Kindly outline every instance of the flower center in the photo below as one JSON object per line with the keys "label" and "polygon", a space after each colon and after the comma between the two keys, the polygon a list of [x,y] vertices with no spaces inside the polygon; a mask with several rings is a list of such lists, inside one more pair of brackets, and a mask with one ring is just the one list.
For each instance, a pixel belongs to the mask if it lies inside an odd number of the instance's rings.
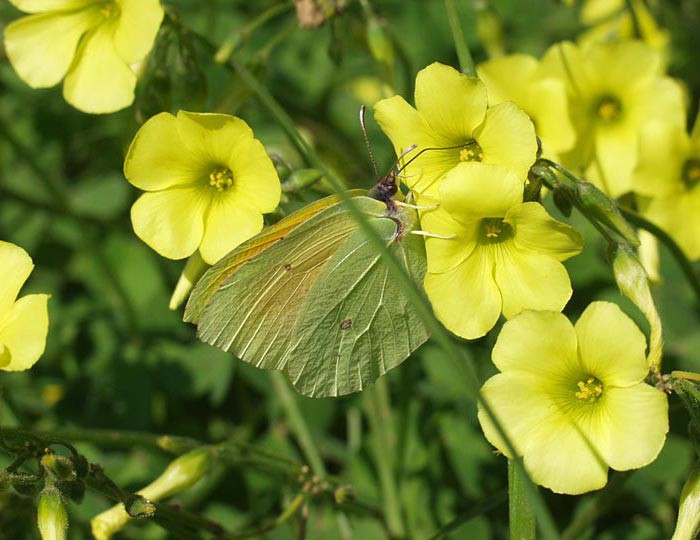
{"label": "flower center", "polygon": [[684,183],[687,188],[692,188],[700,182],[700,159],[695,158],[691,158],[686,161],[683,167],[682,178]]}
{"label": "flower center", "polygon": [[120,13],[120,9],[118,5],[117,5],[115,1],[109,1],[102,6],[100,11],[104,18],[110,18],[117,17]]}
{"label": "flower center", "polygon": [[621,116],[622,110],[622,106],[620,100],[612,96],[603,96],[598,103],[597,108],[598,116],[606,122],[610,122],[616,120]]}
{"label": "flower center", "polygon": [[460,150],[459,157],[460,161],[464,162],[475,161],[481,162],[483,158],[483,153],[482,149],[476,140],[472,140],[465,143],[464,147]]}
{"label": "flower center", "polygon": [[499,243],[511,237],[513,232],[510,224],[504,222],[502,218],[485,218],[481,220],[480,231],[481,240],[488,243]]}
{"label": "flower center", "polygon": [[578,391],[574,395],[579,399],[589,402],[595,402],[603,395],[603,384],[600,380],[593,376],[589,376],[577,382]]}
{"label": "flower center", "polygon": [[233,185],[233,172],[227,167],[215,167],[209,175],[209,185],[219,192],[222,192],[229,188]]}

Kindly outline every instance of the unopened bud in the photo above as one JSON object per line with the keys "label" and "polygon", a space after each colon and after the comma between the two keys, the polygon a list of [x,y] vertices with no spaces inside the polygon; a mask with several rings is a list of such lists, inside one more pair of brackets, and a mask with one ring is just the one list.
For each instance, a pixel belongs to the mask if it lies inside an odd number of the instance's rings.
{"label": "unopened bud", "polygon": [[322,171],[315,169],[298,169],[290,174],[286,180],[282,184],[282,191],[286,193],[293,192],[309,187],[323,178],[324,175]]}
{"label": "unopened bud", "polygon": [[594,185],[588,182],[583,181],[576,183],[576,191],[581,202],[589,214],[594,218],[618,234],[628,242],[635,247],[639,246],[639,240],[634,229],[625,219],[620,212],[615,202]]}
{"label": "unopened bud", "polygon": [[613,269],[616,282],[621,292],[635,304],[646,317],[650,325],[649,351],[647,356],[648,364],[652,371],[658,372],[661,364],[662,352],[664,342],[662,324],[651,293],[647,273],[635,253],[627,246],[618,243],[614,248],[613,259]]}
{"label": "unopened bud", "polygon": [[65,504],[59,491],[53,487],[48,487],[43,490],[39,496],[37,518],[38,526],[42,540],[65,540],[68,526],[68,516]]}
{"label": "unopened bud", "polygon": [[505,48],[503,26],[502,20],[496,12],[489,6],[487,2],[475,2],[476,14],[476,30],[480,41],[490,58],[498,57],[505,54]]}
{"label": "unopened bud", "polygon": [[175,310],[183,304],[189,296],[194,286],[199,279],[210,266],[203,260],[198,250],[188,259],[170,300],[169,307],[170,310]]}
{"label": "unopened bud", "polygon": [[379,20],[375,16],[371,15],[368,19],[367,24],[367,42],[369,50],[375,62],[383,66],[388,77],[392,77],[394,70],[394,46],[384,27]]}
{"label": "unopened bud", "polygon": [[673,535],[672,540],[693,540],[700,531],[700,464],[696,463],[692,470],[690,475],[683,488],[681,494],[678,516],[675,530]]}
{"label": "unopened bud", "polygon": [[129,502],[129,512],[120,504],[115,506],[100,514],[91,520],[92,535],[98,540],[109,540],[111,536],[123,528],[133,516],[140,517],[151,517],[155,512],[155,506],[150,502],[160,500],[180,492],[194,485],[210,468],[213,463],[216,450],[212,447],[200,447],[185,454],[172,461],[161,475],[150,484],[138,492],[139,497]]}

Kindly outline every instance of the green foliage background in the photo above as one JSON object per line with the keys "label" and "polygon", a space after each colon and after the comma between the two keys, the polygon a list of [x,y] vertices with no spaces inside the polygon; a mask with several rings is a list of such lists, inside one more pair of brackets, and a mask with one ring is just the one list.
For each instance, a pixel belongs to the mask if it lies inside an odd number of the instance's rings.
{"label": "green foliage background", "polygon": [[[90,116],[70,108],[57,89],[33,91],[17,78],[0,50],[0,238],[25,247],[37,265],[25,292],[50,292],[50,332],[45,356],[30,373],[0,374],[0,425],[46,430],[89,429],[130,430],[191,436],[208,442],[232,438],[301,462],[306,462],[270,376],[196,341],[193,330],[166,306],[183,263],[164,260],[138,240],[131,229],[128,209],[139,193],[122,178],[123,154],[141,121],[162,110],[218,111],[243,116],[266,146],[297,167],[304,166],[279,128],[233,72],[212,62],[211,53],[186,34],[180,36],[170,26],[162,32],[135,106],[112,116]],[[295,398],[330,472],[354,487],[357,499],[381,511],[385,506],[381,466],[387,466],[396,488],[406,538],[428,538],[451,520],[471,518],[445,535],[453,539],[507,538],[506,464],[483,439],[462,381],[430,342],[386,378],[388,402],[374,391],[336,400]],[[366,21],[358,2],[348,1],[345,13],[320,29],[299,30],[291,8],[255,32],[234,55],[248,63],[349,186],[369,187],[374,181],[356,116],[363,101],[379,98],[365,82],[382,74],[366,48]],[[575,538],[650,539],[671,537],[680,490],[695,456],[687,434],[687,416],[677,399],[671,398],[672,431],[660,458],[648,468],[628,474],[613,473],[606,492],[575,498],[543,493],[561,530],[583,515],[583,529]],[[176,501],[237,531],[268,524],[300,488],[295,482],[241,463],[239,467],[219,468]],[[458,64],[443,2],[383,0],[373,3],[397,46],[397,91],[409,97],[416,71],[434,61]],[[503,18],[507,50],[539,55],[554,41],[573,38],[578,34],[577,9],[547,0],[497,0],[490,7]],[[700,370],[700,317],[695,300],[674,262],[662,251],[663,282],[655,290],[667,336],[665,369]],[[700,91],[700,3],[694,0],[663,0],[655,12],[673,36],[669,72],[686,83],[693,114]],[[575,318],[590,301],[604,298],[622,304],[644,329],[645,319],[617,293],[600,238],[580,220],[573,221],[586,232],[586,251],[568,264],[575,291],[566,313]],[[218,45],[276,2],[174,0],[168,3],[182,22]],[[136,490],[155,478],[172,457],[151,448],[82,442],[78,448],[123,487]],[[387,532],[372,511],[341,512],[328,498],[319,497],[310,506],[308,538],[386,538]],[[0,495],[0,539],[35,538],[33,500],[9,491]],[[110,505],[104,498],[89,494],[82,505],[71,505],[70,538],[89,538],[89,518]],[[496,331],[480,341],[463,345],[485,379],[494,371],[488,359]],[[476,33],[472,3],[458,2],[465,32],[476,61],[486,58]],[[381,168],[388,169],[394,159],[389,143],[370,119],[370,134]],[[139,524],[120,532],[122,538],[164,538],[168,534],[153,524]],[[264,536],[271,539],[297,538],[299,524],[294,518]],[[283,206],[287,212],[321,195],[308,189]],[[0,27],[21,15],[5,1],[0,6]],[[591,506],[601,511],[599,519],[585,520]],[[0,466],[10,464],[10,457],[0,456]]]}

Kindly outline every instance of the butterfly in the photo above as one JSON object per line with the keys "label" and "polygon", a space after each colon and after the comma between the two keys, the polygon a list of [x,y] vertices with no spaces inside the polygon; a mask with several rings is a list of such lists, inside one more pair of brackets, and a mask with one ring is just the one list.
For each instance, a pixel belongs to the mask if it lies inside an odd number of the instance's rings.
{"label": "butterfly", "polygon": [[[411,307],[404,290],[394,282],[386,265],[346,206],[335,195],[320,200],[286,217],[233,250],[205,273],[196,285],[187,304],[184,320],[196,324],[198,339],[230,353],[259,368],[284,371],[297,391],[308,397],[334,397],[360,391],[372,385],[379,377],[400,364],[428,338],[427,329]],[[392,171],[380,179],[371,191],[353,190],[348,195],[420,290],[426,271],[426,257],[422,239],[410,233],[417,221],[416,209],[393,201],[397,192],[396,173]]]}

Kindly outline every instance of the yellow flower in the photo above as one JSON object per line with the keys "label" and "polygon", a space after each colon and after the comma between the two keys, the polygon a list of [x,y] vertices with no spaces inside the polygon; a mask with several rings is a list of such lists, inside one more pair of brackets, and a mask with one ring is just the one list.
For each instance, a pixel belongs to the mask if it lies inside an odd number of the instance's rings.
{"label": "yellow flower", "polygon": [[573,151],[562,157],[565,164],[581,173],[612,197],[618,197],[632,190],[632,172],[637,162],[639,132],[647,121],[656,119],[669,124],[683,125],[685,121],[683,94],[679,85],[662,74],[660,53],[640,42],[632,41],[617,43],[596,43],[585,49],[566,42],[555,45],[546,54],[542,62],[542,71],[557,76],[566,82],[570,101],[570,115],[577,133],[577,144]]}
{"label": "yellow flower", "polygon": [[44,352],[48,330],[48,314],[47,305],[49,294],[33,294],[17,299],[18,293],[33,269],[32,260],[22,248],[10,243],[0,241],[0,369],[7,371],[20,371],[30,369]]}
{"label": "yellow flower", "polygon": [[[481,392],[515,447],[533,481],[558,493],[577,494],[601,488],[607,483],[607,469],[628,470],[643,467],[655,459],[663,446],[668,428],[668,406],[666,394],[643,382],[649,371],[644,354],[646,345],[644,336],[635,325],[616,305],[606,302],[593,302],[584,312],[574,327],[562,313],[526,311],[504,325],[491,356],[500,372],[485,382]],[[479,419],[487,439],[506,456],[512,457],[495,427],[480,406]]]}
{"label": "yellow flower", "polygon": [[633,187],[636,192],[652,198],[648,203],[642,205],[644,215],[657,224],[672,236],[690,259],[695,260],[700,259],[700,130],[691,137],[683,127],[659,122],[653,122],[646,125],[640,134],[639,161],[633,175]]}
{"label": "yellow flower", "polygon": [[542,142],[543,156],[558,162],[558,155],[571,149],[574,145],[576,135],[569,119],[567,95],[564,83],[559,79],[540,73],[538,60],[526,54],[514,54],[490,60],[479,65],[477,69],[478,76],[487,86],[489,104],[493,106],[506,101],[513,101],[527,113],[533,121],[536,132]]}
{"label": "yellow flower", "polygon": [[130,66],[143,60],[150,50],[163,17],[163,10],[158,0],[10,0],[18,9],[31,14],[8,25],[4,33],[5,48],[9,59],[20,78],[33,88],[53,87],[65,78],[63,92],[65,99],[76,108],[89,113],[109,113],[129,106],[133,101],[137,76]]}
{"label": "yellow flower", "polygon": [[[636,34],[635,24],[626,0],[586,0],[581,8],[580,15],[581,24],[591,27],[579,38],[579,43],[584,46],[600,41],[621,41],[635,38]],[[665,54],[669,41],[669,32],[659,28],[644,0],[631,0],[631,5],[634,10],[642,40],[650,46]]]}
{"label": "yellow flower", "polygon": [[494,326],[502,312],[509,319],[524,309],[562,310],[572,293],[568,273],[560,262],[579,253],[582,247],[582,237],[572,228],[551,218],[540,204],[533,202],[522,203],[524,185],[512,172],[501,166],[472,163],[459,165],[447,174],[440,187],[441,208],[422,213],[421,226],[427,233],[444,237],[426,237],[428,271],[425,280],[425,288],[436,315],[446,327],[459,336],[470,339],[482,336]]}
{"label": "yellow flower", "polygon": [[134,204],[131,211],[132,224],[137,235],[162,256],[173,259],[187,258],[198,250],[206,263],[213,264],[232,249],[259,232],[263,226],[262,214],[273,211],[280,200],[281,186],[275,169],[262,144],[255,138],[249,126],[240,118],[219,114],[202,114],[180,111],[176,117],[168,113],[161,113],[150,119],[140,128],[129,149],[124,166],[124,174],[131,184],[146,191]]}
{"label": "yellow flower", "polygon": [[413,144],[418,145],[414,154],[422,149],[456,147],[448,150],[431,150],[422,154],[403,172],[408,186],[418,194],[436,197],[441,177],[460,162],[479,162],[503,165],[509,168],[524,182],[528,171],[536,156],[537,144],[532,122],[513,102],[504,102],[487,109],[487,93],[485,85],[478,79],[465,76],[449,66],[434,63],[417,73],[415,96],[416,108],[411,107],[401,96],[395,96],[379,101],[375,106],[375,118],[390,139],[399,155]]}

